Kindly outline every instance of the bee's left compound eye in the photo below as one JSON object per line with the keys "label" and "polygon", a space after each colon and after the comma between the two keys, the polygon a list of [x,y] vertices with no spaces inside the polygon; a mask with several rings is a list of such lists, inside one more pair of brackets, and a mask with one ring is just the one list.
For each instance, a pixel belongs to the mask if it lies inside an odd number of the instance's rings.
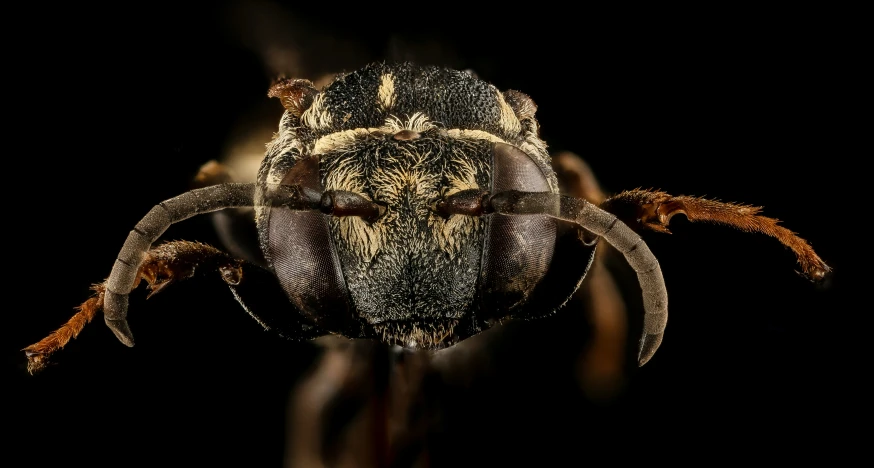
{"label": "bee's left compound eye", "polygon": [[[483,310],[496,311],[496,316],[504,316],[517,312],[526,302],[548,271],[552,262],[557,234],[556,222],[545,215],[537,214],[510,216],[494,213],[490,217],[486,243],[484,249],[481,283],[483,291]],[[550,190],[546,176],[530,156],[515,146],[499,143],[493,148],[493,174],[491,187],[493,196],[508,191],[533,192],[546,192]]]}

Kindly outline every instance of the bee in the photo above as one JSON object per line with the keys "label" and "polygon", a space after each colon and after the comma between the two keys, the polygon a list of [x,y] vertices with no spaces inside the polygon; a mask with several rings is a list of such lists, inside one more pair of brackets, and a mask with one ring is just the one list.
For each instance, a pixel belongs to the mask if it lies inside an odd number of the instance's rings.
{"label": "bee", "polygon": [[[587,168],[569,156],[551,158],[541,137],[534,100],[520,91],[500,89],[468,72],[409,63],[376,63],[338,77],[320,91],[307,79],[284,79],[270,87],[269,96],[278,98],[285,110],[253,184],[232,182],[221,166],[204,166],[202,186],[157,204],[130,232],[107,279],[94,287],[94,294],[65,325],[25,350],[30,372],[36,372],[102,310],[105,323],[124,345],[134,346],[134,337],[127,321],[128,295],[144,281],[151,295],[199,273],[216,276],[227,285],[240,305],[263,327],[291,340],[308,340],[330,334],[431,351],[450,347],[503,322],[543,318],[559,311],[585,281],[599,243],[605,242],[620,253],[637,274],[645,310],[637,360],[641,367],[655,355],[668,325],[667,291],[658,261],[640,235],[643,231],[668,232],[671,219],[679,213],[692,222],[713,223],[773,237],[795,253],[803,275],[820,281],[831,270],[805,240],[760,212],[762,208],[689,196],[674,196],[658,190],[628,190],[607,198],[600,193]],[[153,246],[169,226],[194,216],[234,208],[239,222],[255,223],[258,247],[236,257],[204,243],[175,241]],[[561,193],[558,174],[573,187],[573,195]]]}
{"label": "bee", "polygon": [[[672,276],[657,272],[658,262],[643,240],[659,239],[685,221],[714,224],[774,238],[793,252],[803,275],[817,282],[831,271],[808,243],[753,206],[641,189],[605,194],[582,159],[569,153],[549,154],[541,134],[534,99],[518,91],[501,90],[465,71],[415,65],[378,63],[338,77],[324,88],[302,79],[280,80],[268,92],[284,112],[254,184],[238,183],[223,165],[212,162],[202,166],[193,190],[158,204],[131,232],[112,271],[64,326],[24,350],[31,373],[44,369],[53,356],[100,314],[122,343],[134,344],[134,333],[127,324],[126,300],[130,293],[132,315],[145,311],[134,298],[135,288],[144,285],[150,298],[177,285],[203,286],[205,281],[226,288],[258,327],[285,338],[307,342],[335,335],[355,339],[323,355],[319,367],[294,393],[294,433],[316,436],[289,438],[295,456],[334,454],[364,467],[361,445],[385,456],[378,448],[386,440],[373,421],[393,427],[378,413],[387,398],[408,421],[405,440],[393,439],[386,452],[398,454],[413,445],[413,451],[434,422],[423,417],[414,393],[431,394],[445,390],[428,387],[432,365],[460,380],[477,373],[489,377],[485,354],[499,352],[505,363],[524,354],[549,353],[502,342],[499,333],[549,329],[560,315],[585,315],[595,329],[572,337],[586,342],[583,384],[589,396],[600,384],[606,393],[623,363],[624,329],[610,329],[611,322],[578,302],[604,300],[611,295],[628,302],[628,327],[634,348],[631,366],[657,361],[647,372],[657,372],[661,339],[679,338],[666,317]],[[523,376],[533,382],[502,393],[501,410],[480,408],[479,400],[501,390],[507,379],[494,379],[441,407],[458,442],[518,418],[504,408],[521,396],[550,395],[555,384],[530,371]],[[198,214],[212,218],[219,230],[220,249],[196,241],[164,241],[166,227]],[[368,345],[419,351],[405,356],[402,367],[413,376],[386,378],[384,358]],[[615,260],[628,269],[634,281],[628,290],[612,287],[605,263]],[[196,328],[184,344],[230,338],[234,335],[204,336]],[[155,310],[179,297],[171,295],[147,308]],[[421,352],[435,358],[426,365],[415,359]],[[586,422],[596,432],[604,421],[593,418]],[[454,450],[430,446],[435,457]],[[349,405],[364,406],[350,421]],[[761,260],[753,255],[741,261],[754,266]],[[480,418],[492,418],[494,424],[470,424]],[[638,316],[634,303],[639,301],[646,310]],[[548,339],[568,339],[567,330]],[[494,431],[493,440],[504,438],[506,432]],[[522,344],[543,345],[543,337]],[[543,386],[542,395],[526,390]],[[483,362],[470,362],[478,351]],[[197,309],[184,302],[179,309]]]}

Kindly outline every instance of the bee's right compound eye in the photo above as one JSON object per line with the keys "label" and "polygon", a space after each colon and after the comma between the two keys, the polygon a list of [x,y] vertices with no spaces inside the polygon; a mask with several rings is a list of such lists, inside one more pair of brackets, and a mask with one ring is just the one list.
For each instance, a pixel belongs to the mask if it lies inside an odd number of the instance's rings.
{"label": "bee's right compound eye", "polygon": [[[287,205],[272,206],[269,210],[267,225],[267,252],[274,271],[284,291],[293,304],[321,328],[329,331],[343,330],[352,319],[348,297],[348,292],[334,245],[331,241],[328,218],[318,210],[327,202],[333,207],[340,200],[340,211],[363,212],[353,193],[351,197],[333,192],[324,192],[319,175],[319,162],[316,156],[297,161],[282,180],[282,185],[296,187],[297,193],[312,194],[312,200],[306,195],[301,206],[292,208]],[[335,314],[324,314],[323,310],[335,310]]]}

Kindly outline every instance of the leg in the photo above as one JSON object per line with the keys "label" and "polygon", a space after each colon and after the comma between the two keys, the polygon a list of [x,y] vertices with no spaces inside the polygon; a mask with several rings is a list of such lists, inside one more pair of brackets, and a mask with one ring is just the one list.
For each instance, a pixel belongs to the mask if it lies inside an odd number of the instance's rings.
{"label": "leg", "polygon": [[600,400],[609,400],[617,395],[625,381],[625,362],[627,354],[629,311],[617,282],[620,277],[612,273],[600,252],[615,254],[611,247],[600,247],[585,279],[569,304],[578,304],[583,310],[591,327],[591,338],[578,362],[578,378],[584,391],[590,398]]}
{"label": "leg", "polygon": [[151,209],[129,234],[104,285],[105,289],[103,296],[104,321],[122,343],[128,346],[134,346],[133,337],[126,319],[129,293],[138,283],[140,267],[145,259],[144,255],[149,249],[154,241],[158,239],[170,225],[197,215],[229,208],[254,206],[255,184],[244,184],[228,183],[195,189],[160,203]]}
{"label": "leg", "polygon": [[[582,386],[591,397],[608,399],[621,387],[624,377],[625,350],[628,330],[628,312],[614,274],[608,267],[605,256],[616,255],[616,251],[604,241],[598,245],[598,250],[586,278],[575,293],[573,300],[569,305],[576,305],[582,308],[592,328],[592,338],[580,359],[579,376]],[[601,204],[606,198],[589,166],[576,153],[560,152],[553,156],[552,163],[557,175],[562,193],[578,198],[582,198],[595,205]]]}
{"label": "leg", "polygon": [[[261,268],[233,258],[225,253],[205,244],[185,241],[176,241],[163,244],[145,253],[143,262],[139,269],[134,285],[138,285],[142,281],[147,282],[148,298],[162,291],[169,285],[191,278],[196,274],[217,274],[230,288],[237,299],[250,314],[267,329],[274,329],[284,336],[301,339],[310,339],[322,334],[298,314],[288,313],[287,309],[276,310],[276,304],[289,303],[278,284],[268,281],[273,276]],[[44,368],[50,355],[62,348],[83,329],[103,307],[106,290],[106,282],[92,286],[95,294],[81,305],[74,316],[65,324],[42,340],[24,349],[27,355],[29,372],[34,373]],[[265,303],[278,299],[286,302],[272,302],[269,309]]]}
{"label": "leg", "polygon": [[[650,359],[660,345],[667,320],[667,294],[659,263],[641,237],[618,217],[580,198],[560,196],[547,192],[522,192],[510,190],[495,194],[488,199],[488,208],[495,212],[512,215],[527,214],[542,214],[573,223],[603,238],[621,253],[637,274],[644,298],[644,333],[639,345],[638,363],[642,366]],[[786,229],[776,225],[776,220],[755,215],[759,208],[724,203],[689,197],[672,197],[661,192],[635,190],[622,197],[613,197],[614,204],[603,204],[627,219],[629,215],[616,207],[636,209],[638,215],[630,214],[636,225],[666,232],[666,225],[671,215],[682,212],[692,219],[720,223],[749,231],[765,233],[775,237],[794,250],[805,272],[810,278],[819,279],[825,276],[830,269],[813,251],[805,241]]]}
{"label": "leg", "polygon": [[632,190],[623,192],[606,200],[601,204],[601,208],[612,213],[632,227],[666,233],[670,232],[667,227],[673,215],[683,213],[690,222],[707,222],[725,225],[747,232],[761,233],[775,238],[795,253],[804,275],[813,280],[820,280],[831,270],[806,241],[787,229],[778,225],[778,220],[759,215],[761,207],[719,202],[696,197],[682,196],[675,197],[663,192],[648,190]]}
{"label": "leg", "polygon": [[554,155],[552,159],[552,165],[558,178],[562,193],[579,198],[585,198],[589,203],[600,205],[606,198],[592,170],[584,160],[574,153],[563,151]]}
{"label": "leg", "polygon": [[286,464],[290,466],[350,466],[373,467],[416,466],[428,460],[427,434],[435,420],[428,406],[439,391],[428,353],[393,349],[375,341],[346,339],[335,336],[327,336],[318,340],[324,351],[312,374],[302,380],[290,397]]}

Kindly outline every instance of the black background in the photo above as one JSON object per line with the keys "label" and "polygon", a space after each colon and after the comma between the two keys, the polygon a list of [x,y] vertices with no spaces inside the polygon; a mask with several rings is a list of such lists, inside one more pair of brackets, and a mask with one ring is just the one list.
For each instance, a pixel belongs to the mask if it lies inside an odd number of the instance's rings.
{"label": "black background", "polygon": [[[278,342],[241,311],[226,289],[193,284],[145,301],[133,295],[130,322],[138,343],[130,349],[118,344],[99,319],[67,347],[43,375],[27,376],[22,349],[56,328],[107,274],[130,228],[157,202],[182,193],[202,162],[222,156],[242,136],[273,127],[283,109],[265,93],[277,74],[314,78],[328,72],[349,71],[374,60],[405,59],[471,69],[501,89],[520,89],[536,101],[543,136],[553,150],[571,150],[585,157],[608,193],[639,187],[759,205],[809,241],[836,272],[819,286],[795,274],[795,256],[772,239],[676,220],[673,235],[645,237],[662,265],[671,301],[671,318],[663,345],[650,364],[631,373],[626,391],[611,407],[594,410],[565,380],[545,377],[565,370],[571,333],[557,321],[533,325],[531,334],[509,354],[519,365],[504,364],[496,385],[471,393],[469,417],[477,427],[458,437],[481,452],[572,455],[579,463],[667,457],[707,462],[729,456],[793,459],[818,454],[843,457],[856,443],[851,427],[868,413],[860,399],[862,321],[869,302],[850,304],[851,254],[861,252],[865,237],[850,214],[857,160],[871,156],[850,143],[864,128],[856,117],[858,57],[851,53],[858,37],[849,12],[747,9],[705,10],[561,9],[534,6],[491,9],[443,5],[357,5],[221,2],[208,7],[148,4],[115,7],[46,6],[43,11],[10,12],[6,21],[20,30],[5,41],[7,234],[3,353],[4,373],[12,384],[2,419],[13,465],[45,466],[62,458],[95,466],[126,466],[142,462],[201,465],[232,461],[249,466],[280,466],[283,452],[285,405],[289,389],[318,353],[315,347]],[[193,219],[172,227],[164,238],[216,242],[207,219]],[[605,415],[616,424],[601,433]]]}

